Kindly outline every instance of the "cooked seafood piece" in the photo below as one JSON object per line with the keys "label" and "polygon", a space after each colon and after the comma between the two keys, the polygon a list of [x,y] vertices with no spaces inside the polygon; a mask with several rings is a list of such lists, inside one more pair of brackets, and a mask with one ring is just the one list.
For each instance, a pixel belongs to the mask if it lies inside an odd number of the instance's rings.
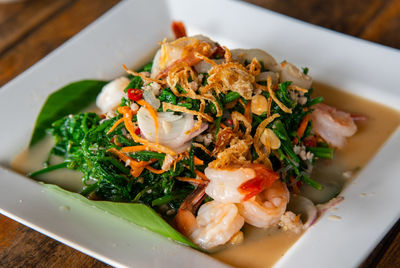
{"label": "cooked seafood piece", "polygon": [[357,126],[349,113],[344,112],[332,107],[321,103],[313,106],[314,110],[311,115],[311,119],[313,123],[313,131],[319,135],[328,143],[333,146],[341,149],[344,145],[347,137],[354,135],[357,130]]}
{"label": "cooked seafood piece", "polygon": [[186,198],[179,209],[174,221],[177,228],[180,232],[191,239],[195,243],[204,249],[210,249],[226,243],[239,232],[244,223],[243,217],[239,215],[238,210],[235,204],[228,203],[228,204],[219,202],[214,200],[206,203],[201,206],[197,214],[196,218],[194,214],[197,208],[203,199],[204,197],[205,184],[203,184],[198,186],[194,192]]}
{"label": "cooked seafood piece", "polygon": [[239,186],[245,182],[255,177],[256,173],[254,169],[242,167],[238,168],[215,169],[209,167],[205,169],[205,174],[210,181],[206,189],[206,193],[215,200],[220,202],[227,203],[238,203],[242,201],[246,194],[239,192]]}
{"label": "cooked seafood piece", "polygon": [[124,95],[124,90],[129,83],[130,81],[128,78],[124,77],[119,77],[106,84],[102,89],[96,100],[96,106],[100,109],[102,113],[106,113],[115,109],[115,107],[119,105],[121,101],[121,99],[125,94]]}
{"label": "cooked seafood piece", "polygon": [[206,56],[210,56],[213,52],[215,48],[215,44],[212,40],[205,36],[201,35],[197,35],[190,37],[183,37],[171,42],[164,42],[161,46],[160,50],[158,50],[154,57],[153,62],[151,73],[151,77],[153,78],[157,77],[160,73],[164,72],[171,66],[175,63],[180,62],[186,62],[190,67],[201,61],[201,58],[196,57],[196,53]]}
{"label": "cooked seafood piece", "polygon": [[241,166],[234,166],[221,169],[207,167],[205,170],[205,174],[210,181],[205,191],[211,197],[215,200],[225,203],[239,203],[256,195],[273,184],[273,182],[279,178],[279,175],[268,169],[263,164],[248,164]]}
{"label": "cooked seafood piece", "polygon": [[[174,115],[174,112],[158,112],[157,115],[159,134],[158,132],[159,143],[162,145],[167,146],[177,153],[181,153],[190,147],[191,139],[202,133],[209,126],[206,124],[202,124],[200,128],[193,132],[189,131],[195,126],[196,122],[191,114]],[[143,137],[152,142],[156,142],[157,138],[155,123],[153,118],[147,108],[141,107],[137,114],[137,121]]]}
{"label": "cooked seafood piece", "polygon": [[257,227],[262,228],[266,228],[278,223],[281,217],[284,213],[286,211],[286,207],[289,200],[289,192],[286,186],[286,184],[280,181],[275,181],[271,186],[248,201],[242,202],[237,205],[239,209],[239,213],[245,218],[245,222]]}

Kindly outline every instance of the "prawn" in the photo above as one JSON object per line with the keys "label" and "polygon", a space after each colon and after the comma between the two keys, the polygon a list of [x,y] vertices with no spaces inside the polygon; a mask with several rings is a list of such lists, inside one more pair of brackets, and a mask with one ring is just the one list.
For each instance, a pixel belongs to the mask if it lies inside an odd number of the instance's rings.
{"label": "prawn", "polygon": [[280,222],[281,216],[285,213],[287,204],[289,200],[289,192],[286,186],[286,184],[280,181],[275,181],[272,185],[251,199],[247,201],[237,204],[239,211],[240,215],[244,218],[245,222],[254,226],[261,228],[265,228],[274,225]]}
{"label": "prawn", "polygon": [[159,78],[166,76],[171,67],[180,62],[183,62],[190,66],[194,65],[201,61],[201,58],[196,57],[196,53],[206,56],[210,56],[213,52],[215,50],[215,46],[213,41],[207,37],[200,35],[189,37],[182,37],[174,41],[170,42],[165,42],[161,44],[161,49],[157,51],[153,60],[153,64],[151,72],[151,77],[154,78],[158,77]]}
{"label": "prawn", "polygon": [[311,115],[312,124],[314,132],[321,136],[326,142],[335,147],[340,148],[344,146],[346,138],[354,135],[357,130],[357,126],[354,121],[350,114],[339,110],[333,107],[329,106],[325,104],[319,103],[313,107],[314,109]]}
{"label": "prawn", "polygon": [[227,203],[236,203],[239,210],[239,214],[243,217],[246,222],[257,227],[265,228],[278,223],[281,217],[286,210],[286,206],[289,200],[289,192],[285,183],[279,181],[279,175],[268,169],[262,164],[249,164],[240,167],[225,169],[206,168],[205,173],[210,181],[205,190],[207,194],[217,201]]}
{"label": "prawn", "polygon": [[201,206],[197,214],[196,218],[194,214],[198,207],[204,199],[206,183],[198,185],[198,186],[194,192],[189,195],[184,201],[179,209],[174,221],[177,228],[181,233],[189,238],[203,249],[210,249],[227,242],[238,233],[244,224],[244,218],[239,214],[237,206],[231,203],[226,204],[214,200],[206,203]]}
{"label": "prawn", "polygon": [[219,169],[207,167],[205,170],[205,174],[210,181],[205,191],[213,199],[223,203],[239,203],[251,198],[270,186],[271,186],[273,182],[279,178],[278,174],[268,169],[263,164],[252,164],[242,165],[241,167],[235,166],[223,169]]}

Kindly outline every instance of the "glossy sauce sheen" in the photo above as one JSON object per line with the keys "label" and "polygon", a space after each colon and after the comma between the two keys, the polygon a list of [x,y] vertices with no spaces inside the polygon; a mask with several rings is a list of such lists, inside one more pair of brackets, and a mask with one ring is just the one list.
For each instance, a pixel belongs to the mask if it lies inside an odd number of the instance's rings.
{"label": "glossy sauce sheen", "polygon": [[[315,173],[312,177],[317,180],[324,182],[331,180],[338,184],[337,187],[341,187],[348,182],[342,175],[342,171],[353,170],[357,170],[365,166],[389,137],[400,126],[400,112],[385,106],[339,90],[314,82],[315,91],[313,96],[323,96],[325,103],[347,112],[360,115],[364,115],[369,118],[363,122],[356,122],[358,129],[357,133],[352,137],[348,139],[345,148],[335,151],[333,160],[326,161],[322,160],[317,166],[323,169]],[[246,226],[244,232],[244,241],[241,245],[228,247],[218,252],[210,254],[214,257],[228,264],[238,267],[270,267],[274,265],[297,240],[302,235],[283,231],[276,228],[269,230],[264,230]],[[325,196],[324,199],[331,199]]]}
{"label": "glossy sauce sheen", "polygon": [[[357,122],[358,130],[356,134],[349,139],[344,149],[335,151],[335,159],[327,161],[323,160],[318,163],[320,170],[313,173],[312,177],[322,183],[333,181],[338,192],[347,181],[341,174],[348,170],[354,171],[365,166],[368,162],[400,124],[400,112],[382,105],[318,83],[314,83],[315,96],[323,96],[326,104],[331,105],[350,113],[368,116],[367,122]],[[228,264],[238,267],[272,267],[296,241],[302,235],[282,231],[276,227],[265,230],[245,225],[244,230],[245,241],[239,246],[226,246],[210,255]],[[24,174],[41,168],[52,145],[51,140],[46,139],[33,148],[22,153],[12,161],[11,165],[14,170]],[[54,183],[72,191],[80,191],[82,187],[79,173],[64,169],[40,176],[40,180],[50,183]],[[325,200],[333,197],[328,194],[321,198]]]}
{"label": "glossy sauce sheen", "polygon": [[[25,175],[31,172],[36,171],[43,168],[43,164],[46,160],[49,152],[54,144],[51,137],[47,136],[46,138],[42,140],[36,145],[32,148],[24,151],[17,156],[10,164],[11,168],[20,173]],[[80,192],[83,188],[82,179],[82,175],[80,172],[74,171],[66,168],[62,168],[45,174],[39,175],[37,179],[46,183],[50,183],[58,185],[68,190],[76,192]],[[62,159],[57,157],[57,158],[52,157],[51,164],[59,163],[62,162]]]}

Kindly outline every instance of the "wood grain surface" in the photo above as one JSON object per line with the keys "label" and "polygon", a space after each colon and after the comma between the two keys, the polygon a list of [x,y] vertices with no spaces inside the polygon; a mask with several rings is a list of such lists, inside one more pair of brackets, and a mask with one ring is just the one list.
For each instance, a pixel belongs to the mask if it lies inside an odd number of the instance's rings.
{"label": "wood grain surface", "polygon": [[[77,33],[117,3],[118,0],[30,0],[11,4],[0,4],[0,87],[25,70]],[[324,0],[247,0],[247,2],[314,24],[357,37],[395,48],[400,49],[400,0]],[[0,214],[0,267],[107,267],[109,266],[24,226]],[[400,267],[400,223],[398,222],[364,262],[361,267]]]}

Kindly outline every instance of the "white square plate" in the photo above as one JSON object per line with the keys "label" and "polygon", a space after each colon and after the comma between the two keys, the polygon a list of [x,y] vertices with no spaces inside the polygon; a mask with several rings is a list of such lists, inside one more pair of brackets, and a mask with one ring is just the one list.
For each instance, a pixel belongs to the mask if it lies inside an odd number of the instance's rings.
{"label": "white square plate", "polygon": [[[202,33],[229,47],[263,48],[279,60],[287,59],[296,64],[311,67],[314,79],[385,104],[400,110],[399,68],[400,56],[399,51],[357,39],[314,26],[262,9],[241,2],[221,0],[185,1],[174,0],[158,1],[133,1],[123,1],[95,22],[31,68],[0,89],[0,165],[0,212],[30,227],[103,261],[116,266],[161,267],[223,267],[224,265],[206,255],[182,246],[102,212],[46,190],[39,184],[7,169],[10,160],[27,147],[36,117],[47,96],[53,91],[70,82],[86,78],[110,79],[123,74],[122,64],[137,67],[149,60],[156,47],[157,42],[170,35],[169,25],[172,19],[184,21],[190,34]],[[398,128],[380,151],[356,179],[342,194],[346,200],[340,204],[341,222],[328,221],[326,214],[310,229],[301,238],[275,266],[280,267],[356,267],[383,237],[400,216],[400,196],[398,192],[400,185],[400,132]],[[360,193],[372,191],[376,194],[372,197],[360,200]],[[70,206],[70,211],[59,210],[60,206]]]}

